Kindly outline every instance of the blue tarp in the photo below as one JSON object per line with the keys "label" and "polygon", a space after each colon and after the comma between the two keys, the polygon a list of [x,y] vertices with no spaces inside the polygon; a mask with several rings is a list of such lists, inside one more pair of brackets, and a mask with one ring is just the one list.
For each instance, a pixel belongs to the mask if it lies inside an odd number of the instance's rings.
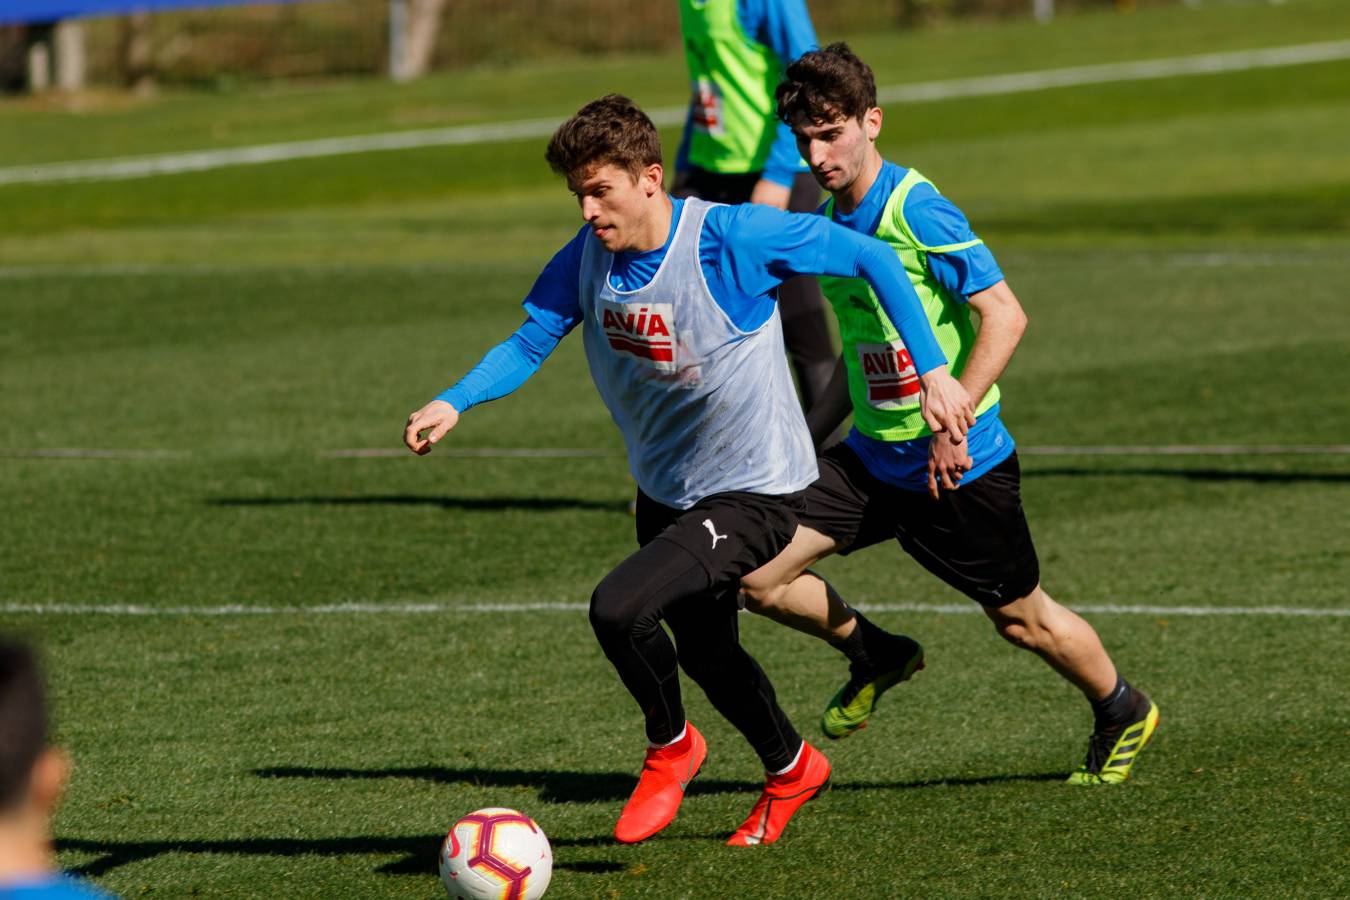
{"label": "blue tarp", "polygon": [[79,16],[121,15],[139,11],[150,12],[173,9],[237,5],[252,3],[282,3],[299,2],[299,0],[0,0],[0,24],[25,23],[46,23]]}

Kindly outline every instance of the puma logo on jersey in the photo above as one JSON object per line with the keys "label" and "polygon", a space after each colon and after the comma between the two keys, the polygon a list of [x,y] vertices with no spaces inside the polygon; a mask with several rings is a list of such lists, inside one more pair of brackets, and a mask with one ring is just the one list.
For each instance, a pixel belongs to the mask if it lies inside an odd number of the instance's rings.
{"label": "puma logo on jersey", "polygon": [[601,301],[601,326],[610,348],[618,353],[650,362],[660,369],[673,371],[675,358],[672,335],[673,321],[673,305],[666,303],[640,304],[615,304]]}
{"label": "puma logo on jersey", "polygon": [[702,525],[708,529],[712,537],[712,550],[716,548],[718,541],[725,540],[728,536],[717,534],[714,524],[711,519],[704,519]]}

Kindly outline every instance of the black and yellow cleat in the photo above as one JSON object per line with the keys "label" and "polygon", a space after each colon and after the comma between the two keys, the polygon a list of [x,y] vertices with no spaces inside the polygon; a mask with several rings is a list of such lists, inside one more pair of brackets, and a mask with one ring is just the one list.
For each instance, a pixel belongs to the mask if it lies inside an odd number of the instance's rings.
{"label": "black and yellow cleat", "polygon": [[865,727],[881,696],[892,687],[911,678],[915,672],[924,667],[924,651],[918,643],[906,637],[895,635],[893,653],[880,671],[861,671],[856,663],[850,666],[850,679],[836,693],[829,702],[822,716],[821,727],[825,736],[833,740],[842,739]]}
{"label": "black and yellow cleat", "polygon": [[1086,760],[1077,771],[1070,775],[1066,782],[1077,785],[1118,784],[1126,781],[1139,754],[1154,735],[1160,720],[1159,708],[1145,694],[1136,690],[1132,719],[1120,725],[1096,731],[1091,735]]}

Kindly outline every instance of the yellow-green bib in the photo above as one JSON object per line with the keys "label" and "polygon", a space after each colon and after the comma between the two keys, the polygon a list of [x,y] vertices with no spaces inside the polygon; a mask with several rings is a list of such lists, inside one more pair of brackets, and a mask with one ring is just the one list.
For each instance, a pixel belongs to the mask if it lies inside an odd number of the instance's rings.
{"label": "yellow-green bib", "polygon": [[783,63],[771,49],[748,37],[740,24],[736,0],[680,0],[681,26],[692,85],[691,114],[688,160],[693,165],[710,172],[743,174],[763,170],[776,134],[774,91],[783,70]]}
{"label": "yellow-green bib", "polygon": [[[921,415],[918,375],[895,327],[887,317],[870,285],[864,279],[821,276],[818,280],[838,319],[856,428],[869,437],[888,442],[908,441],[931,433]],[[927,246],[920,242],[904,216],[905,198],[916,185],[933,183],[911,168],[888,199],[874,235],[893,247],[922,303],[953,376],[960,376],[974,343],[975,331],[967,304],[951,297],[927,266],[927,253],[957,251],[981,244],[980,239],[944,246]],[[993,384],[977,408],[977,415],[993,407],[999,400],[999,387]],[[832,216],[835,202],[828,201],[824,214]]]}

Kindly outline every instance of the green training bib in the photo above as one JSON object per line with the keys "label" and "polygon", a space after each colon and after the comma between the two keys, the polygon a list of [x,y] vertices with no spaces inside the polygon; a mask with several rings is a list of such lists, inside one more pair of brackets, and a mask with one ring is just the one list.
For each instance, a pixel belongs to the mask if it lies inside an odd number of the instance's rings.
{"label": "green training bib", "polygon": [[736,0],[680,0],[681,24],[692,89],[688,162],[709,172],[739,174],[762,171],[769,155],[777,127],[773,94],[784,66],[774,51],[748,37],[738,19]]}
{"label": "green training bib", "polygon": [[[838,319],[856,428],[869,437],[890,442],[911,440],[931,433],[921,415],[919,376],[897,330],[886,315],[870,285],[864,279],[819,276],[819,282]],[[975,331],[967,305],[951,297],[927,266],[927,253],[958,251],[981,244],[982,240],[933,247],[921,243],[903,216],[906,196],[916,185],[933,183],[911,168],[888,199],[875,234],[895,250],[925,310],[954,377],[960,376],[975,340]],[[977,408],[977,416],[999,402],[999,387],[993,384]],[[833,216],[833,198],[826,204],[825,215]]]}

